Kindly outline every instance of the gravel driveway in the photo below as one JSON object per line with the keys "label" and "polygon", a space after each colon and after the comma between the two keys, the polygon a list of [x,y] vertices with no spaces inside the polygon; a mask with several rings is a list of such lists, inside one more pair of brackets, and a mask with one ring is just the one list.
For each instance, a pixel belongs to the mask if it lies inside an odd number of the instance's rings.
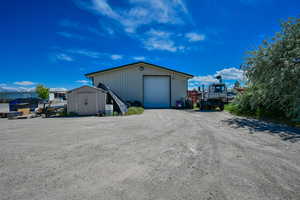
{"label": "gravel driveway", "polygon": [[0,119],[0,199],[22,199],[35,200],[49,199],[53,200],[72,199],[84,200],[91,199],[119,200],[168,199],[218,199],[223,200],[264,199],[277,200],[300,199],[300,141],[295,140],[294,136],[298,131],[243,118],[236,118],[225,112],[203,112],[168,110],[146,110],[144,114],[135,116],[98,118],[94,117],[15,120]]}

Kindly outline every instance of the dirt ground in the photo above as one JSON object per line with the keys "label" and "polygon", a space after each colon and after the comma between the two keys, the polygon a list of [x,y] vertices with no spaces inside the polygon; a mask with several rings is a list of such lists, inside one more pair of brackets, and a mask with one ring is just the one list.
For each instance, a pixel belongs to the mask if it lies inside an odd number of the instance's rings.
{"label": "dirt ground", "polygon": [[277,200],[300,199],[300,141],[296,141],[299,130],[278,126],[244,118],[238,118],[224,112],[204,112],[169,110],[146,110],[144,114],[135,116],[98,118],[94,117],[14,120],[0,119],[0,200],[22,199],[35,200],[49,199],[53,200],[72,199],[84,200],[93,199],[117,200],[170,199],[237,200],[264,199]]}

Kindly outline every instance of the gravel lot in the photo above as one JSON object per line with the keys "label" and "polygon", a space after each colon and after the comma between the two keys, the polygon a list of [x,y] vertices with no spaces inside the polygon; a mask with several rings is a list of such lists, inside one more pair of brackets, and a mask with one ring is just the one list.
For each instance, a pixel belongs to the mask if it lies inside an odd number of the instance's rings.
{"label": "gravel lot", "polygon": [[236,118],[225,112],[204,112],[169,110],[146,110],[144,114],[136,116],[98,118],[94,117],[15,120],[0,119],[0,199],[26,199],[30,200],[55,199],[76,199],[80,200],[95,199],[115,200],[172,199],[218,199],[223,200],[264,199],[277,200],[300,199],[300,142],[293,136],[300,131],[243,118]]}

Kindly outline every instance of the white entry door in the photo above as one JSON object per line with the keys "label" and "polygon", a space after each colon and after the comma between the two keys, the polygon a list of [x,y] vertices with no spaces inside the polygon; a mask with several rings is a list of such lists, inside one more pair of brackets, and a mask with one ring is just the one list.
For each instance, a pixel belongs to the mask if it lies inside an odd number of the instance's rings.
{"label": "white entry door", "polygon": [[144,107],[147,108],[169,108],[170,106],[170,77],[168,76],[144,76]]}
{"label": "white entry door", "polygon": [[96,102],[96,93],[79,93],[78,95],[79,99],[78,110],[78,114],[83,115],[92,115],[97,113],[98,112],[97,107],[98,102]]}

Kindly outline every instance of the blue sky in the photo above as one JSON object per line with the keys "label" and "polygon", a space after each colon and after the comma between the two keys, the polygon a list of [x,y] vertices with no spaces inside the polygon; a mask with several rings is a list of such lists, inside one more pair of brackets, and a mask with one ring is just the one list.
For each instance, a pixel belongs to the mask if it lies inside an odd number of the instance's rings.
{"label": "blue sky", "polygon": [[239,67],[243,62],[246,56],[245,52],[256,48],[263,39],[269,38],[276,32],[280,30],[280,21],[300,15],[300,0],[232,0],[228,1],[206,0],[42,0],[34,0],[22,1],[12,0],[1,2],[1,27],[0,64],[1,68],[0,79],[0,90],[27,90],[40,83],[52,88],[63,88],[70,89],[87,83],[84,74],[90,72],[142,60],[192,74],[196,76],[190,83],[190,87],[213,82],[215,74],[221,74],[229,83],[242,78],[242,73]]}

